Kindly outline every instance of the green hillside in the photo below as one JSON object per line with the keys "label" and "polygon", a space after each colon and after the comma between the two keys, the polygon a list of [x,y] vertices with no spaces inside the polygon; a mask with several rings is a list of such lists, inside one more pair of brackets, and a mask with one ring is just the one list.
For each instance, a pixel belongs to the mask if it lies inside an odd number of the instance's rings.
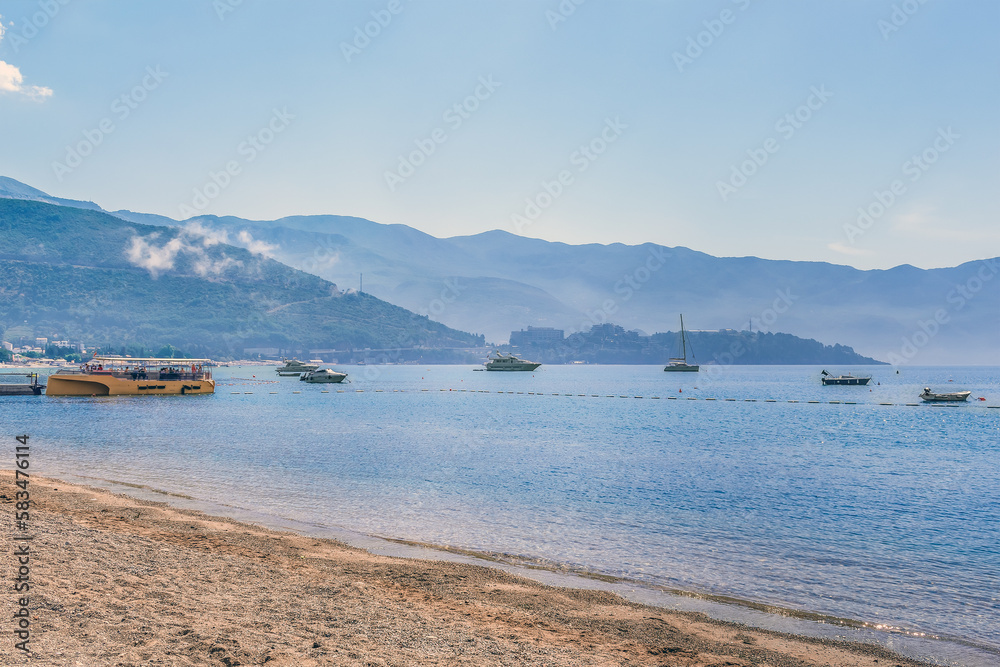
{"label": "green hillside", "polygon": [[32,330],[36,335],[97,344],[137,344],[155,348],[168,343],[192,353],[231,357],[243,356],[247,348],[277,348],[286,354],[303,353],[311,349],[405,349],[404,358],[420,358],[420,348],[457,348],[483,345],[483,337],[457,331],[365,294],[343,293],[332,283],[229,244],[197,227],[178,229],[135,224],[103,213],[28,201],[0,199],[0,329]]}
{"label": "green hillside", "polygon": [[[850,347],[839,345],[825,345],[815,340],[801,338],[788,334],[741,331],[731,330],[687,332],[687,360],[693,363],[726,365],[813,364],[867,365],[885,363],[859,354]],[[517,345],[511,349],[534,361],[546,363],[570,363],[574,361],[603,364],[663,364],[671,357],[680,355],[679,334],[674,332],[656,333],[649,336],[610,323],[595,326],[587,332],[574,333],[560,341]]]}

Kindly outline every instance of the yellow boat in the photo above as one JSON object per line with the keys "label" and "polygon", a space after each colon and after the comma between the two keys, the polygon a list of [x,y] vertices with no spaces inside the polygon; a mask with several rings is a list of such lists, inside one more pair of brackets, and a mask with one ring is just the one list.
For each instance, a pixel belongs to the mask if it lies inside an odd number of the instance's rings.
{"label": "yellow boat", "polygon": [[212,394],[215,390],[215,383],[207,365],[211,360],[200,359],[140,358],[100,355],[76,369],[61,369],[47,378],[46,395],[55,396],[165,395]]}

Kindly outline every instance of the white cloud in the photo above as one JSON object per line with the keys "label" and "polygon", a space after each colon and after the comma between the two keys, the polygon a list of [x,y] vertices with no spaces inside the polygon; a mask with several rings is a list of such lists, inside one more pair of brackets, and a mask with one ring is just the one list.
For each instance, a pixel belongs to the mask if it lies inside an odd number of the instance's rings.
{"label": "white cloud", "polygon": [[834,242],[827,245],[828,249],[841,254],[856,256],[870,255],[875,254],[870,250],[846,245],[839,242]]}
{"label": "white cloud", "polygon": [[188,237],[199,240],[204,248],[221,243],[234,245],[245,248],[252,253],[272,258],[273,252],[280,246],[259,240],[255,240],[250,232],[246,230],[240,230],[235,240],[231,240],[227,230],[215,230],[203,226],[200,221],[191,221],[184,225],[182,233]]}
{"label": "white cloud", "polygon": [[222,259],[214,260],[206,255],[202,254],[193,262],[192,267],[197,274],[202,277],[206,277],[210,275],[219,275],[230,266],[240,266],[242,263],[232,258],[224,256]]}
{"label": "white cloud", "polygon": [[194,238],[201,238],[204,247],[208,247],[220,243],[229,243],[227,230],[212,230],[205,227],[198,221],[194,221],[187,224],[183,227],[183,233]]}
{"label": "white cloud", "polygon": [[948,242],[975,243],[996,242],[1000,237],[995,227],[979,228],[970,223],[961,223],[952,217],[939,214],[935,207],[928,205],[915,205],[907,211],[899,213],[892,220],[892,232],[910,239],[919,239],[929,242]]}
{"label": "white cloud", "polygon": [[184,254],[192,256],[191,269],[200,276],[219,275],[231,266],[241,266],[243,262],[224,255],[219,258],[212,258],[206,253],[207,248],[228,241],[226,232],[207,229],[198,222],[193,222],[180,229],[178,235],[164,244],[156,245],[156,239],[161,235],[158,231],[146,237],[134,236],[125,252],[129,262],[134,265],[149,271],[153,278],[157,278],[160,273],[171,270],[175,267],[178,257]]}
{"label": "white cloud", "polygon": [[273,252],[280,246],[262,241],[254,239],[248,230],[241,230],[238,235],[238,240],[240,245],[248,250],[252,253],[261,255],[267,257],[273,257]]}
{"label": "white cloud", "polygon": [[51,88],[39,86],[25,86],[23,83],[23,77],[18,68],[3,61],[0,61],[0,92],[20,94],[24,95],[36,101],[40,101],[52,95],[53,92]]}
{"label": "white cloud", "polygon": [[155,279],[161,272],[174,268],[176,258],[185,245],[182,238],[178,236],[162,246],[157,246],[152,243],[160,235],[155,233],[146,238],[136,236],[132,238],[131,245],[126,251],[126,255],[130,263],[148,270]]}
{"label": "white cloud", "polygon": [[[892,220],[892,230],[904,234],[916,234],[927,235],[928,232],[932,232],[936,226],[945,221],[937,219],[933,209],[927,206],[912,206],[909,211],[896,215]],[[946,227],[951,227],[951,225],[946,225]]]}
{"label": "white cloud", "polygon": [[[40,86],[25,86],[23,82],[23,76],[17,67],[4,61],[0,60],[0,92],[22,94],[34,100],[39,101],[51,96],[53,92],[51,88]],[[3,40],[5,29],[3,25],[2,16],[0,16],[0,41]]]}

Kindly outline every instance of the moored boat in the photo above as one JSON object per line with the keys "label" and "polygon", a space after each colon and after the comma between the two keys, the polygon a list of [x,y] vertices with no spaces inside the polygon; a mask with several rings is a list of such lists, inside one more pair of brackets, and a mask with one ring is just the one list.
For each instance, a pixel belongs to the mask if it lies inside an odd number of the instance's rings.
{"label": "moored boat", "polygon": [[926,402],[965,402],[971,394],[971,391],[950,392],[942,393],[935,393],[930,391],[930,388],[925,388],[919,397]]}
{"label": "moored boat", "polygon": [[837,376],[833,376],[824,369],[821,373],[821,380],[823,385],[866,385],[871,380],[871,376],[866,376],[856,377],[849,374]]}
{"label": "moored boat", "polygon": [[215,392],[215,381],[206,365],[210,359],[181,359],[144,357],[140,358],[98,355],[90,361],[77,368],[63,368],[48,377],[45,393],[49,396],[167,395],[210,394]]}
{"label": "moored boat", "polygon": [[539,367],[541,363],[534,362],[521,359],[512,354],[505,355],[496,350],[495,356],[490,356],[485,364],[485,370],[490,371],[533,371]]}
{"label": "moored boat", "polygon": [[298,376],[304,373],[318,370],[319,365],[306,364],[296,359],[289,359],[285,358],[283,365],[278,367],[276,371],[279,376]]}
{"label": "moored boat", "polygon": [[670,358],[667,365],[663,370],[669,372],[698,372],[700,368],[698,364],[691,364],[687,363],[686,354],[686,336],[683,321],[683,314],[680,317],[680,340],[682,353],[680,357]]}
{"label": "moored boat", "polygon": [[335,371],[331,369],[320,369],[322,370],[308,371],[303,373],[298,380],[312,383],[339,383],[347,378],[347,374]]}

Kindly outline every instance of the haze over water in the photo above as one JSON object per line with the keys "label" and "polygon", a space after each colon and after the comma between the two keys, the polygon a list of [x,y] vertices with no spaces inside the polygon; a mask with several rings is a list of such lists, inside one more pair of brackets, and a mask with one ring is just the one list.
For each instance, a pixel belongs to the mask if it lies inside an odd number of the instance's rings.
{"label": "haze over water", "polygon": [[[218,369],[216,396],[81,399],[3,398],[5,431],[32,435],[32,471],[53,476],[80,475],[139,484],[317,526],[509,554],[690,591],[730,596],[940,636],[939,647],[969,642],[1000,652],[1000,540],[996,529],[1000,502],[1000,408],[997,368],[871,368],[872,387],[821,387],[818,367],[732,367],[719,374],[664,374],[659,366],[544,366],[535,373],[479,373],[468,367],[345,367],[352,384],[321,386],[277,378],[269,367]],[[956,407],[911,405],[924,385],[939,390],[972,389],[972,402]]]}

